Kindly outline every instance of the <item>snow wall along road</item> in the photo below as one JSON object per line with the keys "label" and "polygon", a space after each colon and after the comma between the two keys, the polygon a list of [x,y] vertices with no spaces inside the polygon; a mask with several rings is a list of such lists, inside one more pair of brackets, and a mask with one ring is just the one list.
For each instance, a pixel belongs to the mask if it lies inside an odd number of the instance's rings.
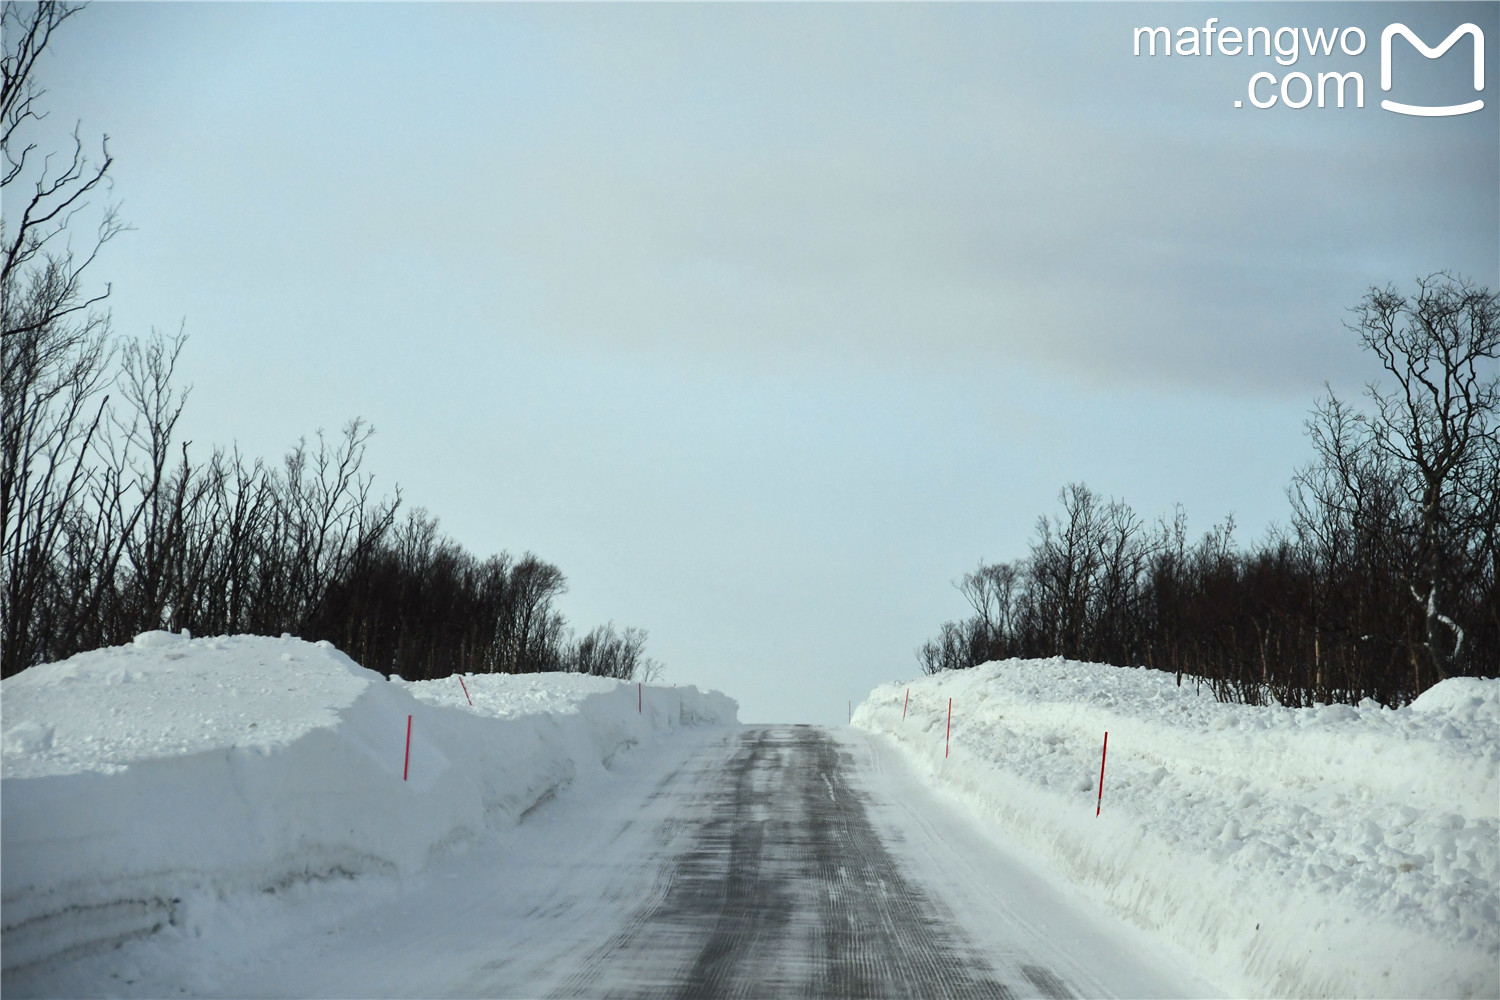
{"label": "snow wall along road", "polygon": [[[415,873],[434,851],[461,845],[510,825],[585,769],[607,768],[616,753],[684,726],[734,723],[738,707],[728,697],[691,688],[645,687],[581,675],[486,675],[458,678],[408,684],[361,667],[329,644],[246,636],[199,639],[154,631],[129,644],[23,670],[0,687],[3,716],[3,859],[3,964],[8,969],[200,921],[232,893],[273,893],[309,881]],[[408,715],[411,719],[409,769],[406,751]]]}
{"label": "snow wall along road", "polygon": [[[1204,977],[1241,996],[1495,997],[1500,994],[1500,679],[1457,678],[1444,681],[1398,711],[1366,703],[1297,709],[1226,704],[1165,672],[1056,660],[999,662],[878,688],[854,711],[853,724],[892,736],[930,779],[966,800],[1003,841],[1029,850],[1113,911],[1168,940],[1200,963]],[[1096,817],[1104,733],[1109,732],[1101,815]],[[952,701],[951,751],[943,756],[950,697]]]}

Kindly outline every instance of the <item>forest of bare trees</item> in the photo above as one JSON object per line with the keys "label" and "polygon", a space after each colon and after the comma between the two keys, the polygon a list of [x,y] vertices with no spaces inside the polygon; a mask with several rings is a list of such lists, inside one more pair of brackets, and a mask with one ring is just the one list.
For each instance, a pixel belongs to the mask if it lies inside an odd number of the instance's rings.
{"label": "forest of bare trees", "polygon": [[[42,92],[33,82],[37,60],[78,6],[44,2],[4,5],[0,137],[3,141],[0,307],[3,335],[3,410],[0,414],[0,676],[156,629],[295,635],[330,640],[369,667],[419,680],[464,671],[576,670],[622,678],[655,671],[640,630],[607,625],[575,637],[555,605],[566,584],[561,570],[531,555],[478,558],[439,533],[436,518],[375,493],[363,461],[371,429],[362,420],[293,447],[277,463],[248,458],[234,448],[194,451],[178,432],[187,394],[175,378],[183,336],[118,337],[105,306],[110,287],[94,277],[102,251],[125,229],[107,195],[112,161],[107,136],[93,148],[76,128],[62,149],[41,149]],[[1370,698],[1399,705],[1448,675],[1497,673],[1500,647],[1500,334],[1496,293],[1441,272],[1407,290],[1371,288],[1347,325],[1385,371],[1357,404],[1327,392],[1308,424],[1313,457],[1290,481],[1290,524],[1244,550],[1234,543],[1232,518],[1190,541],[1182,511],[1156,522],[1077,483],[1062,490],[1060,512],[1041,519],[1025,558],[976,568],[959,582],[973,615],[945,625],[917,654],[929,673],[1012,656],[1060,656],[1163,669],[1208,685],[1223,699],[1293,703]]]}
{"label": "forest of bare trees", "polygon": [[1064,657],[1169,670],[1209,686],[1221,700],[1291,704],[1369,699],[1401,705],[1446,676],[1500,674],[1500,304],[1500,295],[1441,272],[1418,280],[1412,292],[1371,288],[1348,324],[1362,346],[1379,358],[1385,377],[1367,387],[1363,407],[1328,392],[1307,424],[1314,458],[1291,479],[1291,525],[1243,551],[1234,544],[1232,518],[1190,542],[1183,511],[1150,525],[1128,506],[1075,483],[1062,490],[1060,512],[1040,519],[1026,558],[980,566],[957,584],[974,612],[964,621],[948,622],[917,654],[927,673],[1011,657]]}
{"label": "forest of bare trees", "polygon": [[438,521],[421,509],[402,511],[399,498],[376,498],[362,468],[369,427],[355,419],[339,435],[296,444],[275,467],[220,448],[198,463],[173,434],[184,400],[172,390],[171,373],[183,342],[154,336],[143,342],[98,340],[86,353],[52,339],[55,323],[4,338],[5,430],[0,446],[0,500],[4,509],[3,571],[4,676],[87,649],[126,642],[141,631],[189,629],[193,634],[281,634],[330,640],[366,666],[418,680],[455,673],[575,670],[625,679],[657,668],[644,654],[644,632],[606,625],[576,639],[554,602],[567,586],[562,571],[532,555],[477,558],[438,532]]}
{"label": "forest of bare trees", "polygon": [[0,618],[0,676],[158,629],[207,634],[256,633],[330,640],[368,667],[418,680],[466,672],[573,670],[626,679],[660,669],[644,652],[645,632],[606,625],[575,638],[554,602],[566,587],[561,570],[531,555],[477,558],[438,532],[438,521],[420,509],[402,513],[400,494],[378,498],[363,465],[370,427],[355,419],[337,435],[297,443],[277,464],[248,459],[235,449],[215,449],[197,460],[178,430],[188,392],[174,378],[184,337],[119,338],[104,307],[110,287],[92,280],[100,252],[124,230],[114,206],[102,203],[112,162],[106,136],[92,154],[76,129],[65,151],[41,151],[31,137],[43,116],[33,68],[54,34],[81,8],[73,4],[4,4],[3,13],[3,273],[3,411],[0,415]]}

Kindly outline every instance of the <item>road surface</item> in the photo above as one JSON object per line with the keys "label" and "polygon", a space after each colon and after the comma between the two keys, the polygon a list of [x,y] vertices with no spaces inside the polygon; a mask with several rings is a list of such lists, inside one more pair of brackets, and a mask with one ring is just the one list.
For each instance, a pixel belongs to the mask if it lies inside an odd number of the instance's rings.
{"label": "road surface", "polygon": [[486,846],[440,858],[422,875],[378,892],[358,887],[314,886],[303,900],[277,900],[261,919],[237,910],[210,924],[217,929],[197,944],[145,949],[106,985],[120,995],[747,998],[1211,996],[1217,990],[1178,968],[1149,939],[1100,915],[1061,886],[998,848],[966,813],[931,792],[885,738],[843,727],[747,726],[681,735],[650,751],[619,755],[611,774],[575,784]]}

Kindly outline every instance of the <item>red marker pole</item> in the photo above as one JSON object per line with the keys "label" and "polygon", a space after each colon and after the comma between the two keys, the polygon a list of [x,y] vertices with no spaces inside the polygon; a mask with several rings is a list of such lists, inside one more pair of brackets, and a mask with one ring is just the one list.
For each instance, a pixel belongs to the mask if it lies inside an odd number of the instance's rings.
{"label": "red marker pole", "polygon": [[461,674],[458,676],[468,702],[472,706],[472,699],[467,690],[466,684]]}
{"label": "red marker pole", "polygon": [[909,687],[906,692],[905,700],[903,706],[903,722],[906,717],[909,704],[910,691]]}
{"label": "red marker pole", "polygon": [[1104,737],[1103,750],[1101,756],[1101,771],[1099,785],[1098,801],[1096,805],[1096,817],[1099,816],[1102,805],[1102,787],[1104,775],[1105,761],[1107,754],[1107,740],[1108,734],[1106,730]]}
{"label": "red marker pole", "polygon": [[945,734],[945,760],[949,755],[949,743],[951,736],[952,698],[948,699],[948,715],[947,730]]}
{"label": "red marker pole", "polygon": [[411,733],[412,723],[412,716],[408,714],[408,723],[406,741],[406,745],[405,760],[403,768],[403,781],[408,780]]}

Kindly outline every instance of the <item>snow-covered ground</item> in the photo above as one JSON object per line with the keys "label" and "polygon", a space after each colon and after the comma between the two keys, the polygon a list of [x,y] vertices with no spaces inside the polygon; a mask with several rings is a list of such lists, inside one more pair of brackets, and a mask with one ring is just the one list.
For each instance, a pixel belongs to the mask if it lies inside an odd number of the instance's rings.
{"label": "snow-covered ground", "polygon": [[[409,969],[399,988],[422,993],[424,983],[500,981],[490,940],[500,919],[544,971],[631,916],[655,884],[639,863],[684,806],[662,795],[732,752],[733,701],[691,688],[644,687],[576,675],[479,676],[420,683],[386,681],[326,644],[252,637],[201,639],[149,632],[132,644],[30,669],[0,685],[3,963],[6,993],[157,995],[168,986],[194,993],[343,991],[367,969],[372,993],[397,967]],[[1052,661],[1014,661],[878,688],[853,716],[871,735],[844,748],[881,789],[869,805],[916,878],[992,953],[1014,946],[986,907],[1029,886],[921,797],[920,780],[952,793],[978,815],[1002,850],[1034,860],[1040,882],[1066,880],[1134,930],[1065,931],[1061,903],[1016,909],[1044,940],[1061,933],[1085,951],[1163,941],[1162,963],[1184,955],[1200,979],[1237,996],[1496,996],[1500,991],[1500,680],[1450,679],[1399,711],[1368,704],[1296,710],[1226,705],[1162,672]],[[559,901],[550,928],[578,924],[551,952],[526,936]],[[1048,961],[1082,984],[1105,976],[1066,949]],[[1094,817],[1104,732],[1110,737],[1101,816]],[[307,939],[296,963],[281,969],[293,941]],[[912,771],[881,763],[899,747]],[[434,932],[414,934],[409,906]],[[952,698],[952,754],[942,749]],[[510,987],[529,981],[513,960]],[[611,830],[590,827],[608,813]]]}
{"label": "snow-covered ground", "polygon": [[[1196,957],[1205,976],[1237,995],[1495,997],[1500,989],[1500,679],[1446,680],[1398,711],[1373,704],[1292,709],[1223,704],[1168,673],[1055,660],[1002,662],[877,688],[854,712],[854,725],[891,736],[933,782],[955,793],[989,821],[998,840],[1030,850],[1108,908]],[[1104,733],[1109,732],[1101,815],[1095,818]],[[943,749],[952,698],[951,751]]]}
{"label": "snow-covered ground", "polygon": [[25,670],[0,686],[0,808],[3,962],[6,972],[94,951],[170,927],[179,935],[199,933],[226,904],[374,876],[400,879],[517,823],[522,815],[580,776],[602,773],[618,753],[686,726],[734,724],[736,705],[725,696],[690,688],[644,687],[580,675],[470,676],[427,682],[387,681],[325,643],[243,636],[199,639],[153,631],[132,643]]}

